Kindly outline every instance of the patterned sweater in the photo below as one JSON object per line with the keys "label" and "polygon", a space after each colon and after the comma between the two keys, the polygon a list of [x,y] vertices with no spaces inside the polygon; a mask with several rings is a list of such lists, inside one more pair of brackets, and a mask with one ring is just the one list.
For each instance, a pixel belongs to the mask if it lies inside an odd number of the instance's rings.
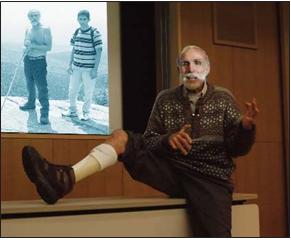
{"label": "patterned sweater", "polygon": [[[224,180],[229,180],[231,175],[235,169],[235,165],[232,158],[244,155],[250,151],[255,139],[255,126],[250,130],[243,130],[241,123],[242,115],[238,106],[232,94],[227,89],[206,83],[208,87],[206,94],[198,100],[196,107],[195,113],[192,113],[189,99],[185,94],[183,90],[183,85],[169,90],[165,90],[160,93],[156,100],[149,120],[148,125],[143,137],[148,148],[153,150],[167,152],[173,156],[170,159],[176,167],[185,168],[196,173]],[[168,143],[168,139],[171,134],[179,131],[186,124],[191,124],[192,128],[188,133],[193,140],[190,152],[185,156],[179,150],[175,151],[171,149]]]}

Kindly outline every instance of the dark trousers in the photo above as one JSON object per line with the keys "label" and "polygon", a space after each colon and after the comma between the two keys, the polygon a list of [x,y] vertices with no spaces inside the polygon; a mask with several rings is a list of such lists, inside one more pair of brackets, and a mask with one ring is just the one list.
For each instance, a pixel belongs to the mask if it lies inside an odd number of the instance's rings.
{"label": "dark trousers", "polygon": [[42,108],[41,109],[41,115],[44,116],[48,116],[49,108],[48,86],[46,77],[47,75],[47,65],[46,60],[45,58],[41,59],[31,60],[27,55],[24,59],[24,70],[26,79],[28,94],[28,103],[26,104],[33,106],[35,105],[36,97],[36,88],[37,86],[38,94],[38,98]]}
{"label": "dark trousers", "polygon": [[194,237],[231,237],[231,211],[233,187],[227,182],[217,179],[212,179],[196,173],[191,170],[179,167],[175,167],[175,165],[170,157],[165,157],[165,153],[150,151],[144,145],[141,134],[134,134],[128,131],[129,141],[127,145],[125,153],[120,157],[119,161],[123,162],[125,167],[133,179],[146,184],[172,197],[181,198],[185,198],[191,225]]}

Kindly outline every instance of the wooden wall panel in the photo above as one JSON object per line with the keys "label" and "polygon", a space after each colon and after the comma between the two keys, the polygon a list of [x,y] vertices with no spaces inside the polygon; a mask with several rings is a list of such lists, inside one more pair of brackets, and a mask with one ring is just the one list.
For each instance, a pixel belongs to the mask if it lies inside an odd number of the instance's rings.
{"label": "wooden wall panel", "polygon": [[283,156],[282,143],[256,143],[253,148],[251,153],[245,157],[236,159],[237,166],[238,170],[237,173],[236,192],[253,193],[258,193],[258,198],[257,202],[259,206],[260,212],[261,237],[284,237],[286,230],[286,195],[285,191],[284,180],[281,176],[284,171],[283,164]]}
{"label": "wooden wall panel", "polygon": [[27,177],[24,171],[21,158],[22,152],[22,148],[27,145],[35,146],[43,154],[51,158],[52,154],[52,140],[36,139],[1,139],[1,200],[20,200],[39,199],[38,195],[35,190],[34,186]]}
{"label": "wooden wall panel", "polygon": [[280,50],[279,33],[279,28],[277,3],[273,2],[267,3],[257,3],[260,10],[257,14],[258,20],[258,41],[259,45],[257,56],[258,61],[256,63],[256,77],[257,77],[255,85],[257,91],[263,98],[260,104],[262,104],[262,112],[259,117],[261,133],[258,137],[258,141],[278,142],[282,142],[282,105],[281,86],[282,82],[280,70],[280,55],[279,48]]}
{"label": "wooden wall panel", "polygon": [[210,16],[212,11],[211,8],[211,2],[181,2],[180,6],[181,15],[180,13],[181,21],[181,38],[182,48],[187,45],[196,45],[201,47],[209,51],[208,46],[212,45],[212,38],[208,38],[212,35],[212,24]]}
{"label": "wooden wall panel", "polygon": [[[278,51],[268,52],[263,49],[257,50],[233,49],[234,89],[233,93],[237,100],[243,112],[245,111],[244,101],[250,101],[254,97],[256,98],[259,105],[260,113],[257,120],[257,141],[280,142],[282,141],[282,135],[281,128],[282,130],[281,118],[282,110],[280,106],[281,99],[280,94],[280,73],[278,68],[276,68],[277,62],[272,67],[268,62],[270,57],[276,59],[278,56]],[[264,69],[270,69],[267,71]]]}
{"label": "wooden wall panel", "polygon": [[232,57],[232,48],[227,46],[217,45],[213,44],[212,20],[211,16],[212,12],[212,7],[211,2],[186,2],[180,4],[181,6],[181,35],[182,48],[188,45],[196,45],[206,50],[207,53],[210,58],[211,70],[208,79],[210,83],[219,85],[223,86],[227,88],[231,91],[233,91],[232,73],[232,69],[231,65],[233,60]]}
{"label": "wooden wall panel", "polygon": [[256,29],[257,31],[256,23],[256,19],[255,2],[233,2],[229,1],[227,2],[212,2],[213,8],[213,35],[214,43],[218,44],[251,48],[255,49],[257,46]]}
{"label": "wooden wall panel", "polygon": [[[290,202],[290,2],[280,2],[280,25],[281,47],[282,74],[283,83],[282,86],[283,97],[284,115],[284,129],[285,151],[286,185],[288,199],[287,202]],[[290,204],[288,207],[289,231],[290,233]]]}
{"label": "wooden wall panel", "polygon": [[233,60],[232,55],[232,51],[230,47],[223,46],[221,47],[215,46],[209,49],[211,49],[211,50],[207,52],[210,57],[211,65],[211,70],[208,79],[209,82],[215,85],[219,85],[224,87],[228,89],[232,92],[234,91],[233,80],[232,82],[233,76],[233,72],[231,68],[231,65]]}

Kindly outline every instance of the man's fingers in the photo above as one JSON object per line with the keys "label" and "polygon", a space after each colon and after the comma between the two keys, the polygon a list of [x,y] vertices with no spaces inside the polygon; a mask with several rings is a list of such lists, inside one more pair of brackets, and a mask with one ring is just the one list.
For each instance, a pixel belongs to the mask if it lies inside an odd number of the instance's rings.
{"label": "man's fingers", "polygon": [[180,133],[186,140],[187,138],[187,140],[189,143],[190,145],[192,142],[192,140],[186,131],[190,129],[191,129],[191,125],[189,124],[185,124],[187,125],[184,125],[180,131]]}
{"label": "man's fingers", "polygon": [[257,107],[256,102],[254,99],[252,102],[253,103],[245,102],[246,109],[247,107],[246,111],[246,115],[249,117],[255,117],[259,111]]}
{"label": "man's fingers", "polygon": [[[172,138],[169,142],[169,143],[172,148],[172,149],[176,150],[180,150],[182,153],[182,154],[186,155],[188,154],[187,150],[183,147],[183,142],[179,142],[182,141],[182,140],[177,137]],[[184,141],[187,143],[187,142],[185,139]],[[190,147],[191,149],[191,146]]]}
{"label": "man's fingers", "polygon": [[180,131],[172,135],[171,136],[169,140],[169,145],[170,145],[172,149],[177,150],[179,149],[182,153],[182,154],[187,155],[189,150],[191,149],[191,146],[192,140],[188,133],[186,131],[192,128],[190,124],[185,124]]}
{"label": "man's fingers", "polygon": [[[173,149],[177,150],[178,149],[185,155],[189,154],[188,153],[187,150],[189,151],[191,149],[191,145],[189,143],[187,139],[182,136],[182,133],[177,134],[173,139],[172,137],[173,145],[171,145]],[[188,136],[185,132],[184,134]],[[176,148],[173,148],[174,147]]]}
{"label": "man's fingers", "polygon": [[259,109],[258,109],[256,100],[254,97],[251,102],[252,103],[246,102],[245,101],[246,111],[243,120],[244,125],[246,126],[245,129],[249,129],[252,127],[248,127],[255,124],[255,119],[258,113],[259,113]]}
{"label": "man's fingers", "polygon": [[247,110],[251,107],[251,103],[247,102],[245,102],[245,107],[246,105]]}
{"label": "man's fingers", "polygon": [[179,139],[173,139],[176,146],[177,146],[177,150],[178,149],[183,153],[181,154],[187,155],[188,153],[186,150],[178,140]]}
{"label": "man's fingers", "polygon": [[246,115],[249,117],[255,118],[254,117],[259,113],[259,109],[257,107],[257,103],[255,98],[253,98],[251,103],[247,102],[245,102],[245,105],[247,109],[246,111]]}
{"label": "man's fingers", "polygon": [[183,143],[188,147],[186,148],[190,147],[191,148],[190,144],[192,143],[192,140],[188,134],[184,132],[183,132],[181,133],[179,134],[181,135],[177,135],[183,140]]}
{"label": "man's fingers", "polygon": [[258,109],[256,100],[254,97],[252,103],[252,108],[256,115],[257,114],[259,113],[259,109]]}
{"label": "man's fingers", "polygon": [[[191,145],[189,144],[189,140],[183,136],[181,135],[183,134],[177,136],[177,141],[178,139],[179,143],[183,145],[189,150],[191,149]],[[185,132],[184,134],[189,137]]]}
{"label": "man's fingers", "polygon": [[190,129],[191,129],[191,125],[189,124],[187,124],[183,126],[181,130],[181,132],[185,132]]}
{"label": "man's fingers", "polygon": [[170,139],[169,143],[172,148],[172,149],[177,150],[177,147],[172,139],[171,141]]}

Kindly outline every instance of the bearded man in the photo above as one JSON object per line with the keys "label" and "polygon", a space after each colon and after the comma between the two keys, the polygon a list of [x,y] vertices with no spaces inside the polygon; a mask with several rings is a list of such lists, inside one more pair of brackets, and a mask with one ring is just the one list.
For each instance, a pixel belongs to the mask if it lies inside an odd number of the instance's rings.
{"label": "bearded man", "polygon": [[27,102],[23,105],[18,108],[23,111],[28,111],[36,109],[36,87],[38,91],[38,99],[41,105],[40,114],[40,124],[49,124],[49,97],[48,93],[47,72],[47,68],[46,55],[48,51],[51,51],[52,47],[52,37],[50,28],[46,26],[42,25],[40,21],[41,15],[39,11],[35,9],[28,11],[28,17],[31,24],[31,27],[26,30],[24,44],[24,52],[25,56],[24,61],[24,69],[28,93],[28,98]]}

